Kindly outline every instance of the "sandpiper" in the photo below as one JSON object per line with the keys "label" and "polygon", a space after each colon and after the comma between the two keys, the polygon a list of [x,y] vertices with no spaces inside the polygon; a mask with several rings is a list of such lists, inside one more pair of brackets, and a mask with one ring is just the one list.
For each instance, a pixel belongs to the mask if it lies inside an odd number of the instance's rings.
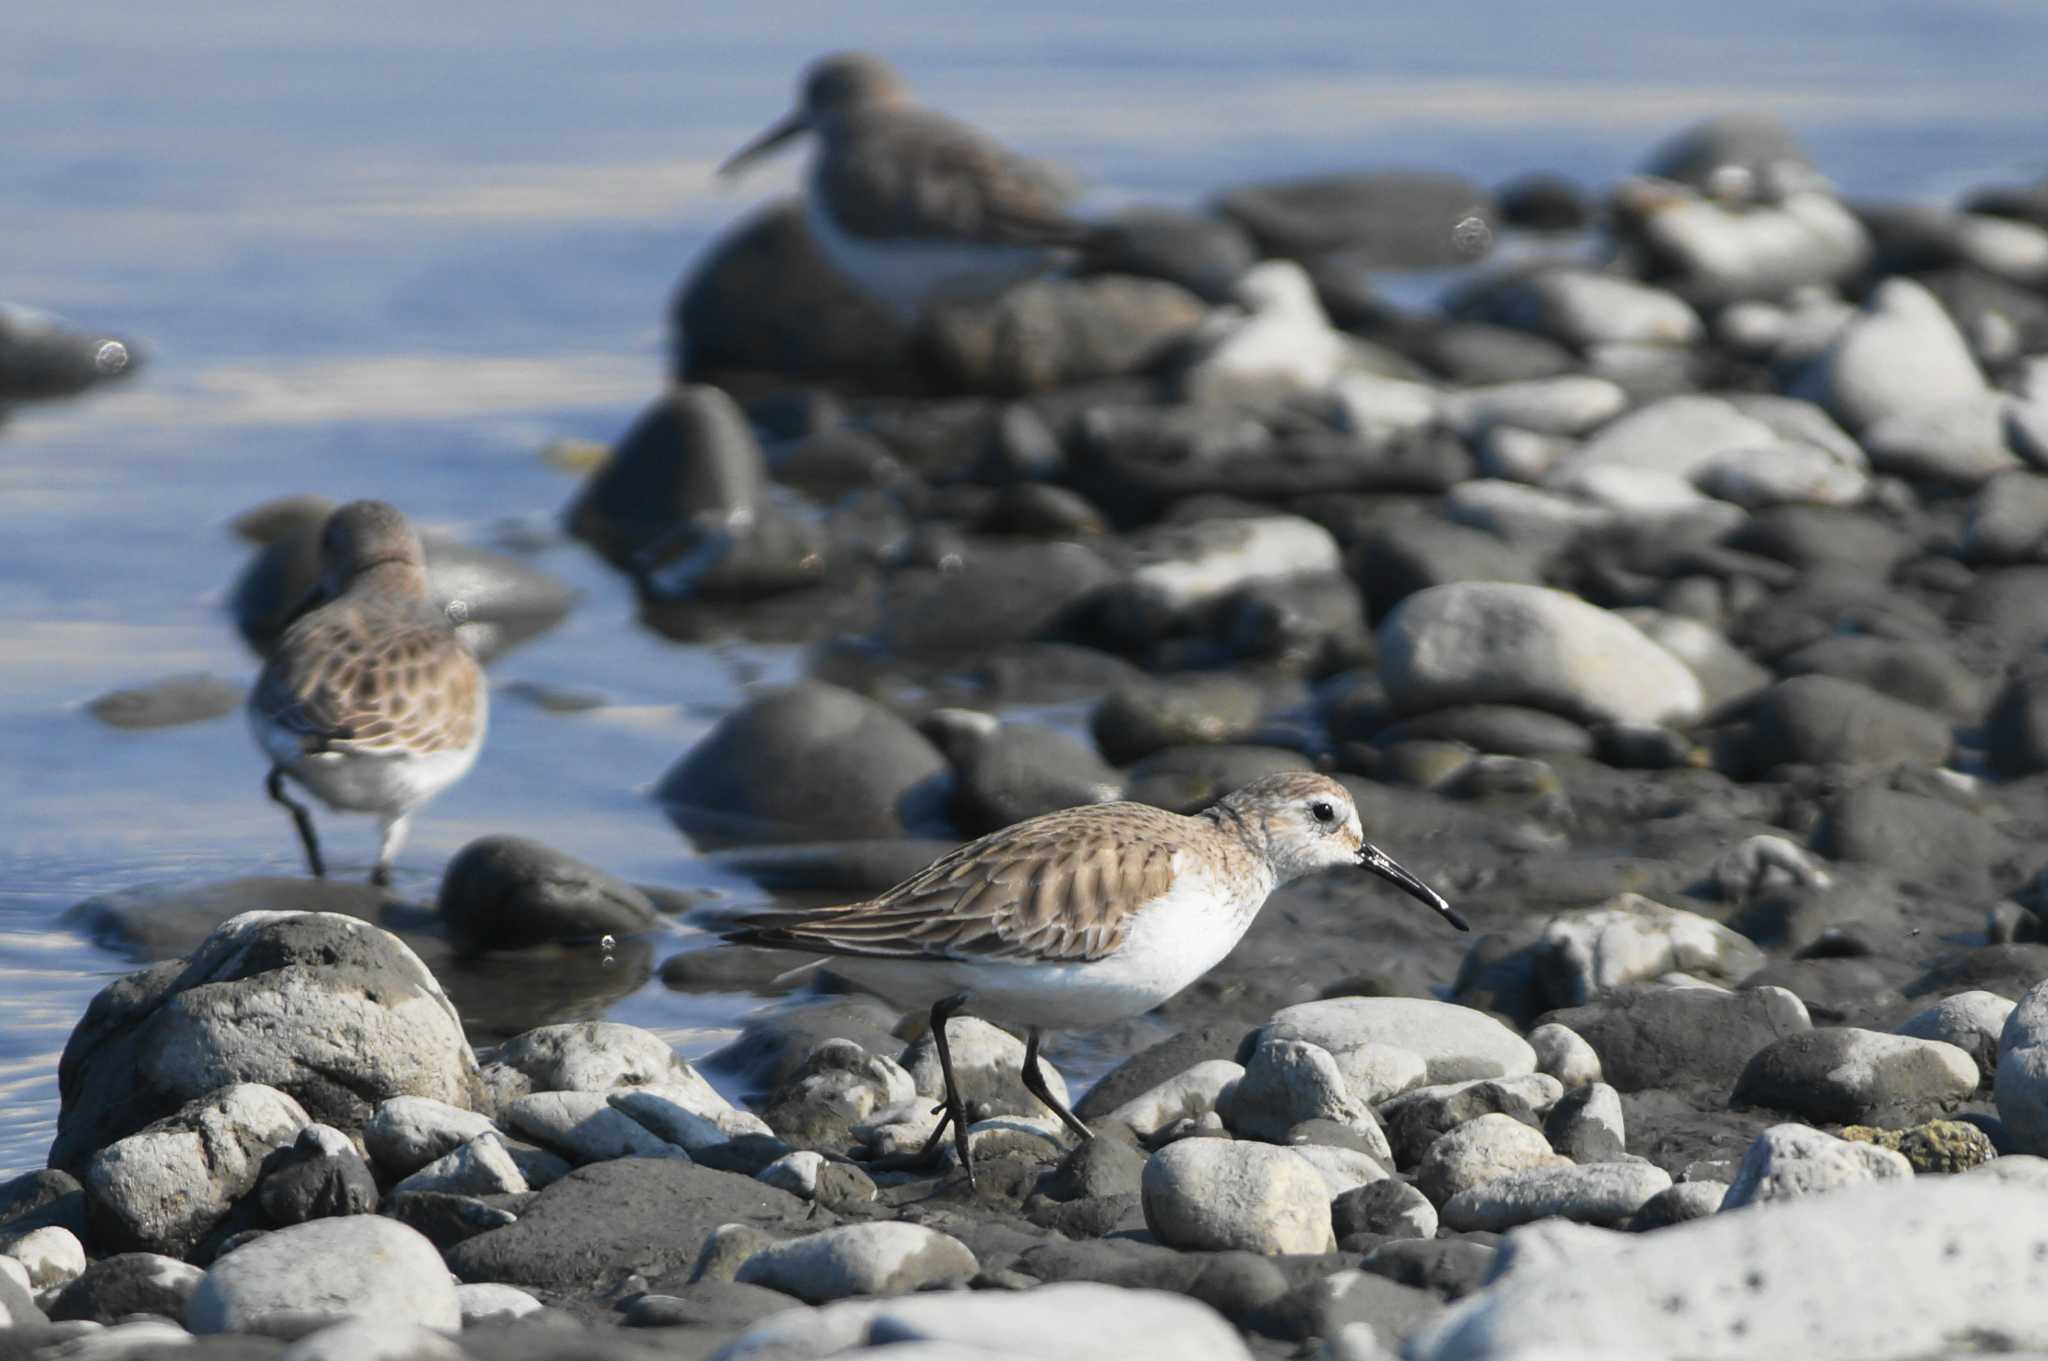
{"label": "sandpiper", "polygon": [[421,543],[401,513],[386,502],[358,501],[338,507],[326,522],[321,539],[322,576],[308,609],[286,628],[249,697],[247,711],[256,740],[273,762],[266,786],[270,797],[291,811],[313,876],[325,875],[311,816],[283,787],[289,777],[335,810],[376,813],[380,823],[380,845],[370,882],[385,885],[413,811],[468,772],[479,754],[487,724],[487,690],[478,662],[458,638],[453,622],[428,597]]}
{"label": "sandpiper", "polygon": [[1052,268],[1092,239],[1094,229],[1067,214],[1071,188],[1047,167],[1011,150],[967,125],[913,102],[900,75],[882,59],[865,53],[838,53],[819,59],[805,73],[796,108],[726,160],[719,173],[729,175],[808,130],[819,142],[808,177],[804,211],[811,234],[837,270],[908,320],[936,298],[987,296]]}
{"label": "sandpiper", "polygon": [[1042,1028],[1086,1028],[1148,1011],[1202,976],[1235,946],[1274,889],[1312,871],[1338,865],[1361,866],[1385,878],[1466,930],[1467,924],[1442,897],[1368,841],[1352,797],[1336,780],[1310,773],[1282,773],[1254,781],[1191,817],[1128,801],[1089,805],[1034,817],[967,844],[874,899],[852,905],[743,915],[726,934],[731,941],[831,954],[835,971],[901,1005],[927,1005],[946,1090],[940,1120],[921,1156],[928,1157],[951,1124],[962,1164],[973,1180],[965,1108],[953,1076],[945,1029],[947,1018],[969,1007],[993,1020],[1029,1027],[1022,1075],[1026,1088],[1082,1140],[1091,1133],[1050,1091],[1037,1061]]}

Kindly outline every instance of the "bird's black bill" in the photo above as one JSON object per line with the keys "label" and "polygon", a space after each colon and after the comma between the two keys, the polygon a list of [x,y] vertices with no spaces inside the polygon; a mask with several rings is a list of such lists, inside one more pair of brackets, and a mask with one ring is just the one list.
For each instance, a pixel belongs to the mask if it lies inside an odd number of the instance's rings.
{"label": "bird's black bill", "polygon": [[808,129],[808,123],[800,110],[787,115],[728,157],[718,168],[719,176],[731,176],[749,164],[772,152],[784,143]]}
{"label": "bird's black bill", "polygon": [[1357,858],[1359,864],[1392,883],[1435,910],[1460,931],[1469,931],[1469,924],[1444,898],[1375,846],[1368,843],[1360,847]]}

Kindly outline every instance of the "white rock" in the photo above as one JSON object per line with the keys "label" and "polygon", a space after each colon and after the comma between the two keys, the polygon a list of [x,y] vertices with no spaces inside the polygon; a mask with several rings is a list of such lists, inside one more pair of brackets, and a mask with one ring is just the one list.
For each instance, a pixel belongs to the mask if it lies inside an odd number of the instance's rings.
{"label": "white rock", "polygon": [[2001,1034],[1995,1081],[1998,1112],[2014,1150],[2023,1153],[2048,1155],[2048,981],[2029,988],[2008,1017]]}
{"label": "white rock", "polygon": [[271,1232],[216,1260],[187,1302],[184,1323],[194,1334],[259,1331],[277,1317],[363,1316],[451,1332],[461,1325],[455,1286],[435,1246],[419,1232],[395,1220],[370,1214],[311,1221]]}
{"label": "white rock", "polygon": [[[978,1163],[1014,1154],[1041,1161],[1056,1160],[1067,1150],[1069,1137],[1064,1125],[1053,1116],[994,1116],[969,1125],[970,1151]],[[940,1156],[944,1167],[957,1167],[959,1158],[957,1143],[950,1138],[941,1145]]]}
{"label": "white rock", "polygon": [[1963,338],[1939,300],[1920,283],[1895,275],[1875,289],[1865,310],[1850,320],[1794,383],[1791,394],[1818,402],[1852,432],[1862,432],[1889,418],[1926,412],[1983,394],[1986,384]]}
{"label": "white rock", "polygon": [[1370,442],[1425,430],[1437,422],[1445,396],[1433,387],[1420,383],[1357,371],[1337,375],[1330,390],[1337,407],[1340,426]]}
{"label": "white rock", "polygon": [[1552,269],[1517,280],[1501,289],[1489,302],[1489,311],[1505,324],[1538,330],[1573,347],[1583,348],[1614,343],[1685,347],[1698,338],[1704,329],[1696,311],[1671,293],[1623,277],[1573,269]]}
{"label": "white rock", "polygon": [[482,1195],[526,1192],[530,1187],[499,1132],[490,1129],[392,1186],[392,1193],[430,1191],[470,1195]]}
{"label": "white rock", "polygon": [[1540,1025],[1530,1032],[1528,1040],[1535,1054],[1538,1071],[1554,1077],[1568,1090],[1602,1081],[1602,1070],[1598,1055],[1587,1041],[1565,1025],[1553,1022]]}
{"label": "white rock", "polygon": [[[1022,1087],[1021,1075],[1026,1042],[996,1026],[973,1016],[957,1016],[948,1021],[947,1036],[954,1069],[964,1091],[998,1089],[1012,1094],[1016,1113],[1032,1116],[1043,1114],[1044,1107]],[[936,1051],[927,1033],[905,1050],[900,1061],[911,1076],[917,1096],[939,1099],[944,1094],[943,1076]],[[1065,1078],[1040,1054],[1039,1065],[1052,1094],[1071,1109]]]}
{"label": "white rock", "polygon": [[1441,398],[1443,421],[1469,438],[1500,425],[1539,434],[1574,436],[1587,432],[1619,415],[1629,405],[1626,391],[1607,379],[1564,374],[1557,377],[1480,385],[1445,394]]}
{"label": "white rock", "polygon": [[667,1084],[614,1090],[604,1095],[611,1108],[646,1128],[653,1136],[695,1154],[744,1135],[773,1135],[767,1123],[752,1112],[736,1109],[720,1100],[716,1106],[703,1102],[696,1086]]}
{"label": "white rock", "polygon": [[575,1161],[584,1163],[634,1156],[688,1158],[684,1149],[659,1137],[643,1125],[610,1106],[606,1092],[553,1090],[534,1093],[511,1101],[499,1111],[507,1127]]}
{"label": "white rock", "polygon": [[1862,447],[1822,408],[1813,402],[1774,393],[1730,392],[1722,398],[1739,413],[1760,422],[1774,432],[1780,442],[1805,444],[1821,449],[1843,466],[1868,471],[1868,459]]}
{"label": "white rock", "polygon": [[6,1247],[4,1255],[21,1263],[27,1270],[29,1282],[35,1291],[47,1291],[72,1282],[86,1270],[87,1260],[83,1244],[71,1230],[58,1225],[47,1225],[22,1235]]}
{"label": "white rock", "polygon": [[1250,585],[1343,571],[1343,555],[1330,531],[1306,517],[1278,514],[1161,525],[1133,535],[1127,541],[1135,564],[1126,585],[1161,612],[1183,614]]}
{"label": "white rock", "polygon": [[192,1335],[175,1323],[159,1319],[134,1319],[104,1327],[81,1319],[51,1326],[54,1336],[33,1355],[58,1361],[127,1361],[131,1358],[174,1354],[171,1349],[191,1346],[193,1341]]}
{"label": "white rock", "polygon": [[1512,1171],[1455,1194],[1440,1209],[1442,1223],[1451,1229],[1501,1231],[1542,1218],[1555,1217],[1602,1225],[1621,1225],[1655,1194],[1673,1185],[1669,1174],[1647,1162],[1607,1162],[1583,1165],[1536,1167]]}
{"label": "white rock", "polygon": [[1872,480],[1860,467],[1847,465],[1823,449],[1801,442],[1787,442],[1727,451],[1713,457],[1693,473],[1693,483],[1706,494],[1751,509],[1791,503],[1844,506],[1856,504],[1871,496]]}
{"label": "white rock", "polygon": [[1940,403],[1898,411],[1870,422],[1861,435],[1874,467],[1901,477],[1974,487],[2023,466],[2008,437],[2008,419],[2013,403],[2001,393],[1979,392]]}
{"label": "white rock", "polygon": [[1565,543],[1588,531],[1606,527],[1616,519],[1612,509],[1558,492],[1495,478],[1481,478],[1460,483],[1445,497],[1441,512],[1451,521],[1487,530],[1512,543],[1524,543],[1548,546]]}
{"label": "white rock", "polygon": [[1740,508],[1714,498],[1696,488],[1687,476],[1659,469],[1638,468],[1617,464],[1585,463],[1576,459],[1564,461],[1545,475],[1543,486],[1584,500],[1612,518],[1690,523],[1697,520],[1721,520],[1731,527],[1746,517]]}
{"label": "white rock", "polygon": [[1538,968],[1552,1006],[1583,1006],[1618,988],[1677,971],[1726,983],[1737,982],[1765,965],[1763,952],[1744,936],[1695,913],[1676,909],[1634,893],[1622,893],[1596,907],[1559,914],[1545,925],[1538,949]]}
{"label": "white rock", "polygon": [[797,1150],[778,1158],[755,1174],[757,1180],[807,1199],[812,1199],[816,1196],[818,1176],[826,1161],[822,1154],[807,1150]]}
{"label": "white rock", "polygon": [[1227,1128],[1241,1137],[1285,1144],[1289,1128],[1306,1120],[1325,1119],[1377,1134],[1377,1126],[1365,1104],[1351,1094],[1336,1060],[1326,1048],[1307,1041],[1267,1036],[1256,1046],[1229,1100],[1217,1108]]}
{"label": "white rock", "polygon": [[362,1137],[371,1158],[388,1176],[403,1177],[447,1154],[477,1136],[497,1128],[488,1116],[431,1098],[399,1095],[380,1103],[365,1125]]}
{"label": "white rock", "polygon": [[1369,1106],[1376,1106],[1384,1101],[1425,1084],[1428,1080],[1429,1068],[1422,1056],[1403,1046],[1377,1042],[1368,1042],[1331,1052],[1348,1090],[1355,1098]]}
{"label": "white rock", "polygon": [[459,1283],[456,1288],[462,1326],[466,1329],[482,1324],[509,1320],[539,1311],[544,1307],[540,1300],[525,1291],[512,1286],[498,1283]]}
{"label": "white rock", "polygon": [[1955,1355],[1961,1337],[1992,1337],[2020,1351],[2048,1348],[2048,1253],[2036,1253],[2048,1212],[2048,1193],[2007,1186],[1981,1186],[1964,1176],[1856,1189],[1817,1199],[1783,1202],[1620,1239],[1582,1255],[1567,1249],[1542,1260],[1517,1261],[1408,1341],[1413,1361],[1479,1361],[1544,1354],[1575,1357],[1597,1352],[1717,1361],[1762,1357],[1891,1358]]}
{"label": "white rock", "polygon": [[1554,1150],[1580,1164],[1608,1162],[1625,1158],[1627,1145],[1625,1115],[1618,1091],[1605,1082],[1592,1082],[1577,1090],[1546,1115],[1544,1131]]}
{"label": "white rock", "polygon": [[1969,517],[1963,527],[1960,546],[1968,560],[1991,563],[2034,562],[2048,558],[2048,478],[2031,472],[2012,471],[1995,475],[1973,496]]}
{"label": "white rock", "polygon": [[1955,240],[1966,260],[1987,271],[2024,284],[2038,284],[2048,279],[2048,232],[2031,223],[1987,214],[1957,214]]}
{"label": "white rock", "polygon": [[1767,1201],[1818,1194],[1877,1180],[1912,1178],[1912,1167],[1903,1155],[1868,1143],[1845,1141],[1803,1125],[1783,1124],[1767,1128],[1749,1146],[1721,1205],[1724,1212]]}
{"label": "white rock", "polygon": [[1719,398],[1684,394],[1655,401],[1608,423],[1553,472],[1562,479],[1583,468],[1620,467],[1660,473],[1687,482],[1716,458],[1732,451],[1762,447],[1780,442],[1771,427]]}
{"label": "white rock", "polygon": [[1220,1101],[1242,1078],[1246,1069],[1230,1060],[1206,1060],[1142,1093],[1111,1112],[1107,1121],[1126,1125],[1142,1140],[1148,1141],[1165,1128],[1181,1119],[1196,1119],[1215,1111]]}
{"label": "white rock", "polygon": [[1723,632],[1695,619],[1657,609],[1635,608],[1617,612],[1650,639],[1683,662],[1701,683],[1708,707],[1716,707],[1730,699],[1753,692],[1772,682],[1776,676],[1734,645]]}
{"label": "white rock", "polygon": [[2014,1183],[2048,1192],[2048,1159],[2035,1155],[2013,1153],[2003,1155],[1965,1170],[1959,1175]]}
{"label": "white rock", "polygon": [[1314,1166],[1323,1179],[1331,1199],[1350,1189],[1384,1180],[1390,1175],[1386,1165],[1391,1159],[1381,1159],[1355,1149],[1312,1144],[1291,1144],[1288,1148]]}
{"label": "white rock", "polygon": [[[31,1299],[35,1293],[27,1265],[12,1255],[0,1252],[0,1276],[18,1286],[24,1299]],[[0,1327],[8,1326],[9,1319],[4,1303],[0,1303]]]}
{"label": "white rock", "polygon": [[2009,999],[1987,991],[1973,990],[1952,995],[1911,1017],[1897,1027],[1898,1034],[1952,1044],[1972,1056],[1986,1079],[1996,1071],[2001,1036],[2016,1004]]}
{"label": "white rock", "polygon": [[734,1278],[740,1283],[766,1286],[815,1304],[860,1295],[902,1294],[921,1289],[963,1285],[980,1270],[974,1254],[957,1239],[921,1225],[887,1220],[837,1226],[761,1249],[742,1262]]}
{"label": "white rock", "polygon": [[1163,1244],[1182,1249],[1211,1250],[1243,1249],[1263,1253],[1321,1253],[1335,1249],[1328,1188],[1316,1166],[1291,1149],[1254,1142],[1204,1138],[1184,1140],[1158,1151],[1147,1162],[1141,1182],[1143,1210],[1148,1228]]}
{"label": "white rock", "polygon": [[1488,1113],[1469,1120],[1437,1138],[1426,1151],[1416,1170],[1416,1187],[1441,1208],[1460,1193],[1512,1172],[1528,1169],[1570,1166],[1569,1160],[1556,1155],[1542,1132],[1506,1114]]}
{"label": "white rock", "polygon": [[1729,902],[1744,903],[1775,887],[1828,888],[1833,880],[1818,858],[1804,847],[1784,837],[1758,833],[1742,840],[1717,858],[1709,873],[1721,898]]}
{"label": "white rock", "polygon": [[1272,1019],[1267,1033],[1273,1037],[1306,1040],[1336,1054],[1366,1044],[1386,1044],[1409,1050],[1423,1059],[1431,1084],[1534,1072],[1536,1056],[1524,1040],[1499,1022],[1477,1010],[1427,999],[1382,997],[1342,997],[1293,1005],[1279,1010]]}
{"label": "white rock", "polygon": [[1477,468],[1484,477],[1509,480],[1518,483],[1537,483],[1577,448],[1577,442],[1571,438],[1545,434],[1497,424],[1477,437],[1475,451]]}
{"label": "white rock", "polygon": [[95,1208],[110,1221],[121,1244],[180,1257],[257,1183],[265,1156],[290,1144],[310,1121],[300,1104],[282,1091],[260,1084],[243,1082],[187,1104],[180,1111],[100,1150],[89,1162],[83,1180]]}
{"label": "white rock", "polygon": [[1350,349],[1343,336],[1331,327],[1305,271],[1292,261],[1269,260],[1252,267],[1239,281],[1236,293],[1249,314],[1239,319],[1222,319],[1204,328],[1210,342],[1206,353],[1182,374],[1182,399],[1204,404],[1266,401],[1296,393],[1323,393],[1349,365]]}
{"label": "white rock", "polygon": [[1620,617],[1560,590],[1511,583],[1466,581],[1426,588],[1405,598],[1386,618],[1378,632],[1382,676],[1393,704],[1406,712],[1473,703],[1526,704],[1597,722],[1683,724],[1700,716],[1704,693],[1691,670]]}
{"label": "white rock", "polygon": [[1186,1296],[1086,1282],[1062,1282],[1023,1291],[961,1291],[932,1293],[887,1300],[844,1300],[816,1309],[788,1309],[752,1326],[715,1355],[714,1361],[776,1361],[820,1357],[858,1347],[890,1347],[875,1357],[908,1358],[907,1343],[949,1344],[964,1361],[978,1361],[971,1348],[1008,1346],[1014,1338],[1026,1356],[1056,1356],[1062,1361],[1122,1361],[1155,1356],[1188,1361],[1252,1361],[1238,1332],[1212,1308]]}
{"label": "white rock", "polygon": [[708,1110],[730,1107],[721,1096],[657,1034],[639,1027],[613,1021],[587,1021],[538,1027],[516,1036],[496,1048],[484,1076],[501,1101],[528,1092],[568,1091],[604,1092],[623,1087],[655,1086],[688,1088],[694,1095],[692,1109]]}
{"label": "white rock", "polygon": [[1872,246],[1861,222],[1830,193],[1798,191],[1775,203],[1735,207],[1660,183],[1637,181],[1617,186],[1617,197],[1626,204],[1633,189],[1639,198],[1648,190],[1657,200],[1636,218],[1645,242],[1692,288],[1707,296],[1723,298],[1757,294],[1778,294],[1797,284],[1833,282],[1851,275],[1867,262]]}
{"label": "white rock", "polygon": [[414,1323],[361,1316],[330,1325],[300,1338],[283,1352],[278,1361],[465,1361],[469,1354],[445,1336]]}

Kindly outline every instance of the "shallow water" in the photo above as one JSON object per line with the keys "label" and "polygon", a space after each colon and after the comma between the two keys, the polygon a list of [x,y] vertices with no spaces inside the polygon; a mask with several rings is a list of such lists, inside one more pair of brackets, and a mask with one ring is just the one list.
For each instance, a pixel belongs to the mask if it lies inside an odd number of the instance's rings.
{"label": "shallow water", "polygon": [[[1773,108],[1804,133],[1822,166],[1852,193],[1928,196],[2044,172],[2037,54],[2048,49],[2048,10],[1995,3],[1481,4],[1446,12],[1332,2],[1191,15],[1173,7],[898,5],[883,17],[770,1],[719,14],[650,3],[601,6],[567,21],[555,5],[298,7],[228,2],[198,21],[180,13],[50,6],[0,48],[0,121],[8,130],[9,192],[0,201],[0,297],[140,340],[149,360],[137,380],[84,402],[23,409],[0,432],[0,898],[0,1177],[41,1164],[54,1124],[56,1055],[91,993],[130,964],[56,924],[65,908],[99,891],[296,869],[288,824],[261,795],[261,767],[236,718],[143,733],[102,727],[82,706],[105,690],[198,670],[245,682],[256,670],[221,607],[246,552],[224,529],[234,513],[275,494],[376,495],[485,546],[537,530],[552,541],[535,560],[583,593],[567,624],[501,659],[492,738],[476,771],[419,819],[399,887],[426,896],[448,854],[486,831],[522,831],[640,882],[713,886],[645,789],[749,684],[796,674],[791,649],[676,646],[637,626],[627,588],[552,526],[576,484],[536,456],[547,440],[615,436],[662,382],[666,299],[680,273],[724,223],[795,180],[795,160],[734,189],[711,178],[716,160],[780,110],[800,64],[832,46],[867,45],[895,57],[926,97],[1080,170],[1103,206],[1137,198],[1187,203],[1234,179],[1373,164],[1443,165],[1487,182],[1541,168],[1598,184],[1634,166],[1655,139],[1693,119],[1741,107]],[[743,996],[670,994],[654,983],[611,1011],[703,1053],[755,1002]],[[557,715],[502,691],[517,681],[597,692],[604,709]],[[344,870],[368,860],[367,825],[329,832]],[[1104,1055],[1070,1050],[1084,1077]]]}

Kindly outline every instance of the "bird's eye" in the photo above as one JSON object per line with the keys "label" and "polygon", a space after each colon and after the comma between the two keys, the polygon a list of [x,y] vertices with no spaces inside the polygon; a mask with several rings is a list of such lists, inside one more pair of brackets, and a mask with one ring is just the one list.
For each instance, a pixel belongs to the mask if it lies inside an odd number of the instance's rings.
{"label": "bird's eye", "polygon": [[1311,804],[1310,811],[1317,822],[1327,824],[1334,821],[1336,815],[1333,805],[1326,801],[1318,801]]}

